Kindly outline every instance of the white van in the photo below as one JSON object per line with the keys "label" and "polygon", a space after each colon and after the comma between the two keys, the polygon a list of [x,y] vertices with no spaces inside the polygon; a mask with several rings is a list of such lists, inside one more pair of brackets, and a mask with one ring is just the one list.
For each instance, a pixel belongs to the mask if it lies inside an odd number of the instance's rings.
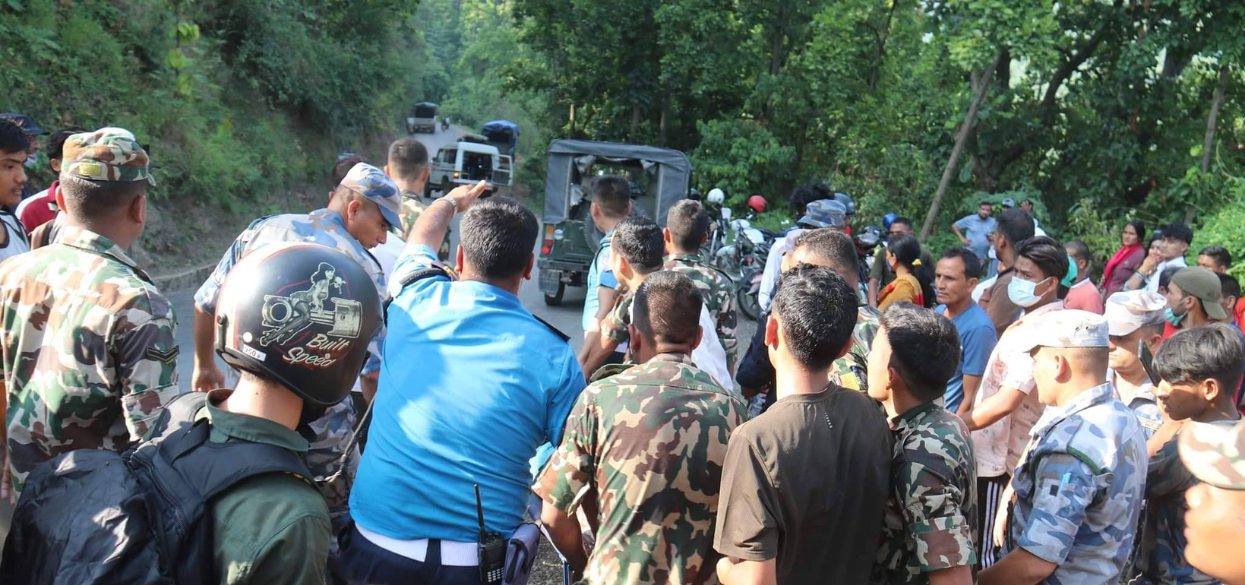
{"label": "white van", "polygon": [[425,197],[432,197],[433,190],[440,191],[440,197],[459,185],[473,185],[483,179],[488,181],[487,193],[493,194],[501,187],[510,187],[512,183],[512,157],[501,154],[497,147],[468,141],[461,141],[456,143],[442,147],[431,162],[430,175],[425,188]]}

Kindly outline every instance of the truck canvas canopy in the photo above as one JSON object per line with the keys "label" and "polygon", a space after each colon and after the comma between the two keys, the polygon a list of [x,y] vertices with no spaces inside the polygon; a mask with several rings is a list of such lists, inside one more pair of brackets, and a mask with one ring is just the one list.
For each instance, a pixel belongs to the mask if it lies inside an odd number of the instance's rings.
{"label": "truck canvas canopy", "polygon": [[486,136],[489,142],[508,145],[510,152],[515,149],[520,132],[518,124],[507,120],[494,120],[484,124],[482,128],[481,133]]}
{"label": "truck canvas canopy", "polygon": [[585,194],[582,185],[576,182],[576,176],[586,175],[594,164],[605,162],[638,165],[655,179],[657,187],[652,209],[647,210],[659,225],[664,226],[669,208],[678,201],[687,197],[692,166],[686,154],[676,150],[653,147],[577,140],[562,139],[553,141],[548,152],[545,205],[542,219],[546,225],[557,224],[566,220],[570,209],[580,202]]}

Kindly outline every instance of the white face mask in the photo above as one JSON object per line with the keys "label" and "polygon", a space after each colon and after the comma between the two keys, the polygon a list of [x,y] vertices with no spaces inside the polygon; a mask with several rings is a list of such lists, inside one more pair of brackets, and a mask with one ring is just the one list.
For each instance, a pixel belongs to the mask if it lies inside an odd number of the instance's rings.
{"label": "white face mask", "polygon": [[1032,282],[1016,277],[1009,282],[1008,289],[1008,295],[1010,300],[1015,304],[1023,308],[1031,307],[1039,301],[1041,297],[1035,294],[1036,285],[1046,282],[1049,278],[1043,280],[1037,283]]}

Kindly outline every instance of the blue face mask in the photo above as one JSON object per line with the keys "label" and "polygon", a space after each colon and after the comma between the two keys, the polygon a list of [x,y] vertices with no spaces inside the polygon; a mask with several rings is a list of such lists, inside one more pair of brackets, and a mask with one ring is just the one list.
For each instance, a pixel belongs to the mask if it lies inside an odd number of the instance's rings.
{"label": "blue face mask", "polygon": [[1037,285],[1049,279],[1045,279],[1038,283],[1031,282],[1017,277],[1013,277],[1008,286],[1008,295],[1010,300],[1019,307],[1026,308],[1030,307],[1037,303],[1041,297],[1035,294],[1035,289]]}
{"label": "blue face mask", "polygon": [[1187,317],[1187,312],[1176,314],[1172,308],[1167,308],[1164,314],[1164,317],[1167,322],[1174,327],[1179,327],[1180,323]]}

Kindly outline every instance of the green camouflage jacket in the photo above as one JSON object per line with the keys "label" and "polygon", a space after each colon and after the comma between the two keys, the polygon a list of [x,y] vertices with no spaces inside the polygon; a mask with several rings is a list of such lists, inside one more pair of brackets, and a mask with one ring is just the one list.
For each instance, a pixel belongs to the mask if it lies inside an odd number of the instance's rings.
{"label": "green camouflage jacket", "polygon": [[716,331],[726,354],[728,367],[734,372],[737,341],[736,333],[737,317],[735,306],[735,287],[733,282],[722,272],[702,262],[698,255],[690,254],[672,254],[666,258],[666,269],[683,274],[689,277],[700,291],[703,299],[716,326]]}
{"label": "green camouflage jacket", "polygon": [[533,489],[548,503],[569,514],[577,508],[582,487],[592,486],[598,493],[600,527],[584,576],[588,583],[717,583],[711,552],[722,466],[730,433],[746,419],[746,404],[713,383],[711,377],[692,366],[689,355],[661,354],[645,363],[589,385],[579,397],[567,421],[563,439]]}
{"label": "green camouflage jacket", "polygon": [[[400,217],[402,234],[407,235],[423,211],[427,209],[428,205],[424,203],[419,194],[414,192],[403,190]],[[438,252],[438,258],[443,262],[449,260],[450,248],[450,234],[448,229]]]}
{"label": "green camouflage jacket", "polygon": [[140,439],[165,404],[179,393],[176,360],[175,321],[170,304],[141,269],[113,242],[95,233],[75,227],[65,227],[57,243],[14,257],[0,266],[0,296],[4,322],[0,346],[8,404],[6,421],[8,463],[16,496],[20,494],[25,477],[38,464],[73,449],[122,449]]}
{"label": "green camouflage jacket", "polygon": [[932,402],[911,409],[890,421],[895,440],[891,471],[891,486],[877,561],[871,581],[876,585],[928,584],[928,572],[960,566],[973,566],[976,562],[977,523],[976,500],[976,465],[968,430],[960,418]]}
{"label": "green camouflage jacket", "polygon": [[870,348],[880,326],[878,311],[866,305],[859,305],[857,323],[853,331],[851,345],[847,354],[833,362],[829,380],[842,387],[867,393],[867,365]]}

